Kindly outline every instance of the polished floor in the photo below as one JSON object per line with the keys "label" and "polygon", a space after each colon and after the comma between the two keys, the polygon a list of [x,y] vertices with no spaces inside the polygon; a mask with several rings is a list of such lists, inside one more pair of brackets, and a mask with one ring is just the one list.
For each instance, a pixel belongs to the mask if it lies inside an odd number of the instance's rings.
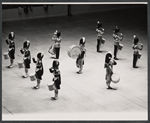
{"label": "polished floor", "polygon": [[[108,120],[112,119],[117,120],[121,119],[128,120],[133,120],[147,119],[148,103],[148,80],[147,76],[148,68],[148,49],[147,26],[147,11],[145,7],[137,8],[117,10],[96,13],[76,15],[69,17],[58,17],[38,19],[17,21],[2,22],[2,120],[63,120]],[[23,58],[20,52],[24,40],[30,40],[31,44],[30,50],[32,57],[36,57],[36,55],[39,51],[43,51],[45,55],[43,59],[44,69],[44,75],[41,84],[41,88],[37,90],[33,90],[32,87],[36,85],[36,81],[30,81],[30,78],[24,79],[20,77],[24,74],[24,69],[19,69],[17,62]],[[120,28],[124,36],[122,43],[124,45],[123,49],[119,54],[120,59],[114,67],[114,71],[120,75],[120,82],[116,84],[112,83],[112,87],[116,88],[116,90],[107,90],[105,79],[104,59],[107,51],[113,51],[113,43],[112,32],[117,24]],[[59,92],[59,99],[55,101],[50,100],[50,97],[55,93],[48,90],[47,83],[51,82],[53,76],[49,71],[53,60],[48,52],[49,47],[52,43],[51,38],[56,28],[62,32],[62,40],[60,54],[60,68],[62,81],[61,88]],[[77,72],[78,68],[76,67],[75,60],[68,57],[67,52],[71,45],[78,45],[79,40],[82,36],[86,37],[86,49],[87,51],[85,59],[85,64],[83,70],[83,74],[78,75]],[[9,64],[9,60],[4,59],[3,54],[8,48],[5,42],[5,40],[10,31],[14,31],[16,35],[15,41],[16,47],[16,56],[13,69],[6,68]],[[132,69],[133,52],[132,48],[133,36],[135,33],[139,38],[144,47],[142,51],[141,50],[142,56],[138,63],[139,69]],[[96,34],[95,29],[97,20],[101,21],[105,30],[104,38],[106,39],[106,42],[102,49],[103,53],[96,53]],[[29,73],[34,73],[35,65],[32,61]]]}

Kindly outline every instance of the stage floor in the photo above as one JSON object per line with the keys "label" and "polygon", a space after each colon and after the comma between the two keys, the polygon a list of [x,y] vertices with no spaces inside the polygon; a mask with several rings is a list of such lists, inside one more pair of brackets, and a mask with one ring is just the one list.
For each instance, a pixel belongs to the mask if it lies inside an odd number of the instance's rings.
{"label": "stage floor", "polygon": [[[148,49],[147,26],[147,8],[133,8],[131,9],[126,9],[102,12],[96,13],[76,15],[69,17],[58,17],[38,19],[17,21],[2,22],[2,120],[30,120],[35,118],[35,120],[83,120],[96,120],[123,119],[127,120],[131,119],[147,119],[148,103]],[[44,73],[40,89],[34,90],[31,88],[36,85],[36,81],[30,81],[30,78],[24,79],[20,77],[24,74],[24,69],[18,69],[18,61],[23,59],[20,50],[25,40],[29,40],[31,43],[30,49],[32,57],[35,57],[40,50],[44,52],[43,64],[44,66]],[[120,75],[120,82],[116,84],[111,83],[112,86],[118,90],[107,90],[105,75],[106,71],[104,68],[104,61],[107,51],[113,51],[113,43],[112,33],[116,25],[119,26],[124,36],[122,43],[124,47],[123,48],[119,55],[120,60],[116,61],[118,65],[114,66],[114,71]],[[52,43],[51,39],[56,28],[62,32],[62,39],[60,53],[60,68],[62,81],[61,88],[59,91],[59,99],[55,101],[49,100],[55,93],[48,90],[47,83],[51,82],[53,76],[49,71],[53,60],[48,52],[49,47]],[[87,51],[85,59],[85,63],[83,69],[83,74],[77,74],[78,68],[76,67],[75,60],[68,57],[67,51],[71,45],[78,45],[81,37],[86,37],[86,49]],[[15,39],[16,51],[14,67],[10,69],[6,68],[9,64],[9,59],[5,60],[3,56],[3,52],[7,52],[8,48],[5,42],[6,38],[11,31],[14,31],[16,35]],[[132,45],[134,33],[139,37],[140,41],[144,46],[143,50],[141,51],[142,56],[138,63],[139,69],[132,69],[133,54]],[[103,36],[106,40],[105,44],[102,49],[103,53],[97,53],[96,50],[97,37],[95,29],[97,20],[101,21],[105,29],[105,33]],[[33,73],[35,69],[35,65],[32,61],[29,73]],[[135,115],[136,112],[139,115]]]}

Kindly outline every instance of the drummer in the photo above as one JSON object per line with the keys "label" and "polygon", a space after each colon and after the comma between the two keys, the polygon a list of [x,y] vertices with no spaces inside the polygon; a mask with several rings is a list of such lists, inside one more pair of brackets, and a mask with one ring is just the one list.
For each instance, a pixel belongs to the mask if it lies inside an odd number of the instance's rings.
{"label": "drummer", "polygon": [[81,55],[80,53],[76,61],[76,64],[79,69],[80,70],[76,73],[81,74],[82,73],[84,62],[84,57],[86,52],[85,45],[86,42],[85,37],[82,37],[79,42],[79,44],[81,51]]}
{"label": "drummer", "polygon": [[28,76],[28,69],[30,69],[31,57],[31,55],[29,49],[30,45],[30,41],[28,40],[24,42],[23,45],[23,49],[22,47],[20,51],[23,55],[24,53],[24,59],[23,57],[25,70],[25,75],[22,75],[23,78],[27,78]]}
{"label": "drummer", "polygon": [[53,88],[54,86],[54,90],[55,96],[50,98],[53,100],[57,100],[58,98],[58,91],[60,88],[61,81],[61,77],[59,67],[59,61],[55,60],[54,60],[52,64],[52,66],[49,70],[50,72],[54,74],[54,79],[53,77],[54,84]]}
{"label": "drummer", "polygon": [[112,54],[110,50],[106,55],[105,57],[105,61],[104,68],[106,68],[106,76],[105,77],[106,81],[106,85],[109,87],[106,89],[113,89],[110,85],[111,81],[111,77],[113,73],[113,65],[116,65],[117,64],[115,60],[113,59],[112,58]]}
{"label": "drummer", "polygon": [[8,52],[10,60],[10,66],[9,64],[8,68],[12,68],[13,66],[14,61],[15,57],[15,44],[14,40],[15,36],[14,32],[10,32],[10,35],[9,33],[7,40],[6,38],[6,42],[9,47]]}
{"label": "drummer", "polygon": [[33,89],[39,89],[40,87],[40,82],[41,82],[44,70],[42,60],[44,56],[45,55],[41,52],[37,54],[37,60],[36,62],[35,58],[32,58],[34,63],[36,63],[35,75],[37,80],[37,84],[34,88],[33,86]]}
{"label": "drummer", "polygon": [[103,51],[100,51],[101,44],[103,39],[102,40],[102,36],[104,32],[104,28],[102,28],[102,23],[101,23],[98,21],[97,20],[97,25],[96,29],[97,35],[97,52],[99,52],[99,53]]}
{"label": "drummer", "polygon": [[117,58],[117,54],[119,49],[120,41],[122,41],[123,37],[122,33],[120,33],[120,28],[117,26],[116,26],[114,31],[113,31],[114,45],[114,59],[116,60],[120,60]]}
{"label": "drummer", "polygon": [[57,30],[54,32],[54,36],[52,37],[52,41],[55,41],[55,45],[54,46],[55,50],[54,51],[56,54],[56,59],[59,59],[60,49],[60,44],[62,39],[61,34],[61,32]]}
{"label": "drummer", "polygon": [[138,68],[136,65],[138,59],[139,51],[140,50],[144,49],[143,48],[143,45],[141,43],[141,47],[138,46],[139,42],[139,38],[135,35],[133,36],[134,40],[133,45],[132,47],[134,51],[133,54],[133,68]]}

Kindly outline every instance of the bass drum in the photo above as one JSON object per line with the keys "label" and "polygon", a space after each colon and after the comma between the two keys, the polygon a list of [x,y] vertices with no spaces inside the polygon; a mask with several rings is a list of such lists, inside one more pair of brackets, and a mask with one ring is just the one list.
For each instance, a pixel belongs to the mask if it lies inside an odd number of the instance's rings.
{"label": "bass drum", "polygon": [[114,83],[118,83],[120,80],[120,78],[119,74],[115,73],[113,73],[111,77],[112,82]]}
{"label": "bass drum", "polygon": [[79,55],[80,53],[81,55],[81,50],[79,46],[73,45],[71,46],[70,46],[68,51],[68,55],[70,58],[77,59]]}

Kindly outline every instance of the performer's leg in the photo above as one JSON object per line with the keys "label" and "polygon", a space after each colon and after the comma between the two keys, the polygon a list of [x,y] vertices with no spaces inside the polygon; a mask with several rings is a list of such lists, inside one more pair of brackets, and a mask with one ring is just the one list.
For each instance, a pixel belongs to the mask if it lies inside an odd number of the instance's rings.
{"label": "performer's leg", "polygon": [[40,79],[37,79],[37,85],[33,88],[35,89],[39,89],[40,87]]}
{"label": "performer's leg", "polygon": [[133,54],[133,68],[138,68],[136,65],[138,59],[136,54]]}
{"label": "performer's leg", "polygon": [[110,87],[111,79],[111,75],[108,75],[106,72],[106,85],[109,87],[106,89],[112,89],[111,85]]}
{"label": "performer's leg", "polygon": [[100,39],[97,39],[97,52],[99,52],[100,48]]}
{"label": "performer's leg", "polygon": [[84,60],[82,58],[79,64],[79,71],[76,73],[81,74],[83,69],[83,64]]}
{"label": "performer's leg", "polygon": [[58,90],[55,86],[54,88],[54,97],[51,97],[52,100],[57,100],[58,98]]}
{"label": "performer's leg", "polygon": [[27,78],[28,76],[28,68],[25,68],[25,75],[21,76],[24,78]]}
{"label": "performer's leg", "polygon": [[114,59],[117,60],[118,60],[117,55],[118,50],[118,46],[114,45]]}
{"label": "performer's leg", "polygon": [[55,99],[58,99],[58,89],[56,89],[55,92]]}
{"label": "performer's leg", "polygon": [[82,65],[79,69],[79,73],[78,71],[79,74],[82,73],[83,67]]}
{"label": "performer's leg", "polygon": [[56,55],[56,59],[59,59],[59,56],[60,48],[55,48]]}
{"label": "performer's leg", "polygon": [[9,64],[8,68],[12,68],[13,66],[14,59],[10,58],[10,66]]}

